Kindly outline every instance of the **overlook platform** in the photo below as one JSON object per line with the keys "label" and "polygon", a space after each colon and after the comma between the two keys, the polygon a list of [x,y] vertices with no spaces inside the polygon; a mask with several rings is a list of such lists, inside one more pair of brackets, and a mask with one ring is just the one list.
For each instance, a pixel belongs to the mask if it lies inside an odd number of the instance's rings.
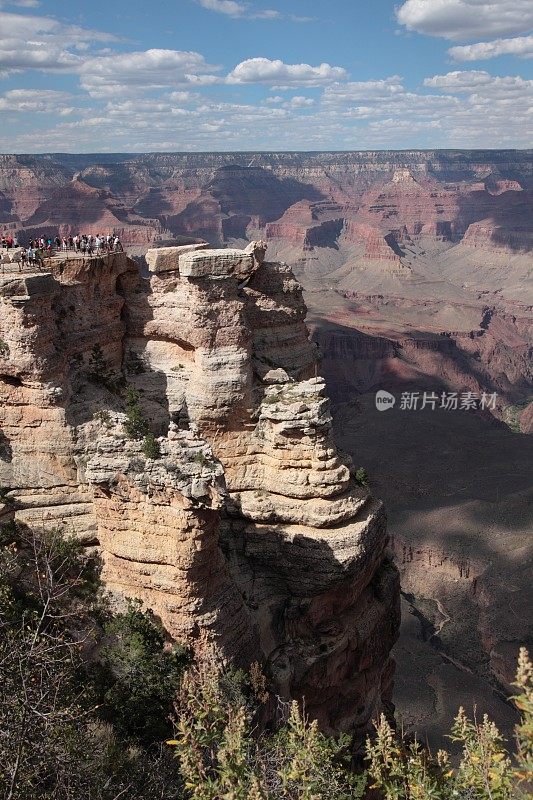
{"label": "overlook platform", "polygon": [[20,259],[21,248],[14,249],[0,248],[0,274],[21,273],[35,274],[38,273],[53,272],[53,265],[73,261],[92,261],[118,255],[123,254],[123,250],[97,252],[90,254],[78,252],[74,250],[58,251],[52,251],[51,255],[46,255],[40,259],[40,262],[32,265],[26,263],[23,269]]}
{"label": "overlook platform", "polygon": [[18,296],[22,297],[54,293],[62,286],[75,286],[97,284],[115,279],[120,275],[131,270],[137,271],[137,267],[124,252],[88,256],[72,253],[65,255],[59,253],[43,260],[42,265],[25,265],[22,269],[20,263],[0,264],[0,296]]}
{"label": "overlook platform", "polygon": [[[129,259],[125,251],[110,252],[88,255],[69,251],[65,252],[59,251],[43,258],[40,262],[22,265],[21,261],[14,261],[0,260],[0,281],[29,278],[37,276],[50,277],[61,283],[78,282],[78,278],[85,273],[98,269],[104,268],[108,271],[114,271],[118,265],[122,266]],[[0,250],[0,255],[5,254],[6,250]],[[119,271],[124,271],[121,267]]]}

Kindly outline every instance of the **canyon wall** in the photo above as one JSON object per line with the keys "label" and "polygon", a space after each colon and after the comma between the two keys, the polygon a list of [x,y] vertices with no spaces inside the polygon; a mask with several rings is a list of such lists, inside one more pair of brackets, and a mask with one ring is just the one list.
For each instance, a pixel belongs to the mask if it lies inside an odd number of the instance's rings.
{"label": "canyon wall", "polygon": [[531,247],[531,192],[533,185],[531,151],[387,151],[379,152],[312,153],[112,154],[84,155],[0,156],[0,225],[61,235],[83,231],[94,234],[115,230],[128,245],[146,249],[150,243],[177,236],[205,239],[214,245],[260,235],[313,247],[363,243],[368,260],[393,260],[405,253],[404,245],[424,238],[453,243],[463,241],[468,248],[520,253]]}
{"label": "canyon wall", "polygon": [[51,259],[48,273],[29,274],[7,271],[0,277],[0,485],[9,488],[19,521],[76,535],[102,555],[104,584],[117,597],[136,597],[155,610],[173,637],[201,648],[206,639],[215,643],[225,660],[246,665],[256,658],[264,662],[274,689],[284,697],[305,697],[307,711],[328,731],[351,730],[359,741],[378,709],[390,709],[393,667],[389,654],[399,626],[399,575],[390,560],[383,505],[355,480],[353,463],[340,455],[332,439],[330,410],[323,379],[316,375],[316,349],[308,337],[301,288],[286,264],[265,261],[265,247],[253,244],[245,250],[210,250],[201,245],[148,251],[149,277],[144,278],[124,253],[89,259]]}

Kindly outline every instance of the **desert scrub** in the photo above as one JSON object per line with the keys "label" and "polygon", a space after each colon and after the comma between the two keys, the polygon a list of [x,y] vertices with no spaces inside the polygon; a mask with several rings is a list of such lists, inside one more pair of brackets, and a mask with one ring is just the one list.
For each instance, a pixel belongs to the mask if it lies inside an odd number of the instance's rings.
{"label": "desert scrub", "polygon": [[[0,772],[3,798],[55,800],[113,800],[183,800],[182,783],[176,763],[159,743],[171,731],[168,718],[180,676],[189,661],[181,649],[170,648],[156,620],[134,607],[114,618],[99,593],[97,562],[88,562],[83,547],[53,531],[45,535],[13,523],[7,533],[7,526],[0,526]],[[90,659],[84,649],[89,642]]]}
{"label": "desert scrub", "polygon": [[267,405],[275,404],[281,401],[281,395],[279,394],[273,395],[275,394],[271,394],[264,397],[262,402],[264,403],[262,404],[269,404]]}
{"label": "desert scrub", "polygon": [[527,407],[530,401],[525,401],[525,402],[513,405],[506,406],[503,410],[503,420],[510,430],[516,433],[521,433],[520,422],[520,418],[521,414]]}
{"label": "desert scrub", "polygon": [[0,339],[0,356],[6,357],[9,356],[9,346],[4,340]]}
{"label": "desert scrub", "polygon": [[132,387],[127,387],[125,399],[126,413],[127,420],[124,424],[126,434],[129,439],[136,440],[142,439],[150,434],[148,423],[142,413],[140,406],[140,396],[138,391]]}
{"label": "desert scrub", "polygon": [[376,727],[376,739],[367,741],[368,770],[375,788],[380,790],[385,800],[403,800],[407,798],[432,798],[436,800],[515,800],[531,798],[530,786],[533,775],[533,666],[526,650],[521,648],[515,684],[519,693],[512,698],[522,717],[515,729],[515,754],[512,758],[495,724],[485,715],[481,721],[469,718],[461,707],[452,726],[450,739],[463,747],[459,763],[454,764],[446,751],[440,749],[434,758],[417,740],[409,742],[397,736],[383,715]]}
{"label": "desert scrub", "polygon": [[100,713],[103,718],[111,723],[124,735],[148,744],[164,739],[171,731],[169,717],[183,671],[190,664],[190,653],[180,645],[167,645],[163,628],[150,612],[142,612],[140,602],[131,600],[125,613],[115,615],[104,626],[104,645],[100,651],[100,663],[101,671],[98,676],[102,705]]}
{"label": "desert scrub", "polygon": [[100,385],[113,392],[117,390],[120,381],[118,376],[111,368],[110,364],[105,358],[100,344],[95,344],[92,349],[87,368],[86,375],[88,380],[95,384]]}
{"label": "desert scrub", "polygon": [[103,426],[109,429],[112,424],[110,415],[108,411],[104,410],[100,410],[95,412],[93,417],[96,421],[100,422]]}
{"label": "desert scrub", "polygon": [[358,485],[367,488],[369,485],[369,477],[367,472],[365,468],[361,467],[356,470],[355,475],[355,479]]}
{"label": "desert scrub", "polygon": [[197,463],[202,465],[206,463],[207,459],[204,453],[202,452],[197,452],[191,459],[192,463]]}
{"label": "desert scrub", "polygon": [[317,722],[310,722],[295,702],[286,707],[287,720],[274,736],[258,732],[257,723],[262,708],[269,699],[267,683],[258,664],[251,666],[250,676],[234,671],[222,671],[215,660],[207,659],[188,670],[181,683],[176,706],[175,738],[168,742],[176,751],[188,800],[214,800],[220,798],[235,800],[357,800],[362,797],[366,778],[354,775],[348,770],[350,756],[349,736],[345,735],[336,740],[320,733]]}
{"label": "desert scrub", "polygon": [[161,453],[160,446],[158,441],[152,433],[148,433],[144,438],[142,445],[142,451],[144,455],[147,459],[151,459],[155,460],[161,458]]}
{"label": "desert scrub", "polygon": [[278,398],[286,405],[300,404],[304,404],[308,405],[316,403],[324,399],[321,395],[314,393],[316,394],[306,394],[296,395],[292,394],[282,395]]}
{"label": "desert scrub", "polygon": [[271,404],[281,403],[285,406],[289,406],[297,404],[301,404],[309,406],[319,402],[325,398],[318,394],[305,394],[297,395],[289,393],[285,394],[281,392],[277,394],[266,395],[263,400],[263,403],[270,405]]}
{"label": "desert scrub", "polygon": [[184,477],[182,472],[180,468],[177,464],[173,463],[168,463],[166,466],[167,471],[175,476],[176,479],[178,480],[183,477]]}

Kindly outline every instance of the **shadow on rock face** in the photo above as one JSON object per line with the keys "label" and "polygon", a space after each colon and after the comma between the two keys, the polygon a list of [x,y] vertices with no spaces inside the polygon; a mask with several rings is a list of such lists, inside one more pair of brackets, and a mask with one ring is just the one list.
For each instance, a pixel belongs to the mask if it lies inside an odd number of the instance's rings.
{"label": "shadow on rock face", "polygon": [[384,516],[371,507],[367,517],[370,529],[364,527],[364,513],[359,523],[360,540],[354,529],[347,526],[322,532],[293,525],[261,525],[228,518],[222,523],[221,544],[232,574],[251,616],[258,628],[273,689],[283,699],[300,698],[309,716],[317,719],[323,729],[332,733],[342,731],[356,733],[356,747],[360,744],[379,710],[391,711],[393,665],[388,656],[399,627],[398,571],[384,556],[387,541]]}

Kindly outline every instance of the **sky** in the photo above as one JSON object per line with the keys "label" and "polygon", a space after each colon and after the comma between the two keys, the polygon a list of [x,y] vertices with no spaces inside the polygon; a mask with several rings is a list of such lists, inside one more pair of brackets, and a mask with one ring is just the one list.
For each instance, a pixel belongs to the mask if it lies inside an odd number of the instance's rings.
{"label": "sky", "polygon": [[533,146],[533,0],[322,0],[90,0],[0,0],[0,153],[291,150],[352,150],[470,148],[524,148]]}

